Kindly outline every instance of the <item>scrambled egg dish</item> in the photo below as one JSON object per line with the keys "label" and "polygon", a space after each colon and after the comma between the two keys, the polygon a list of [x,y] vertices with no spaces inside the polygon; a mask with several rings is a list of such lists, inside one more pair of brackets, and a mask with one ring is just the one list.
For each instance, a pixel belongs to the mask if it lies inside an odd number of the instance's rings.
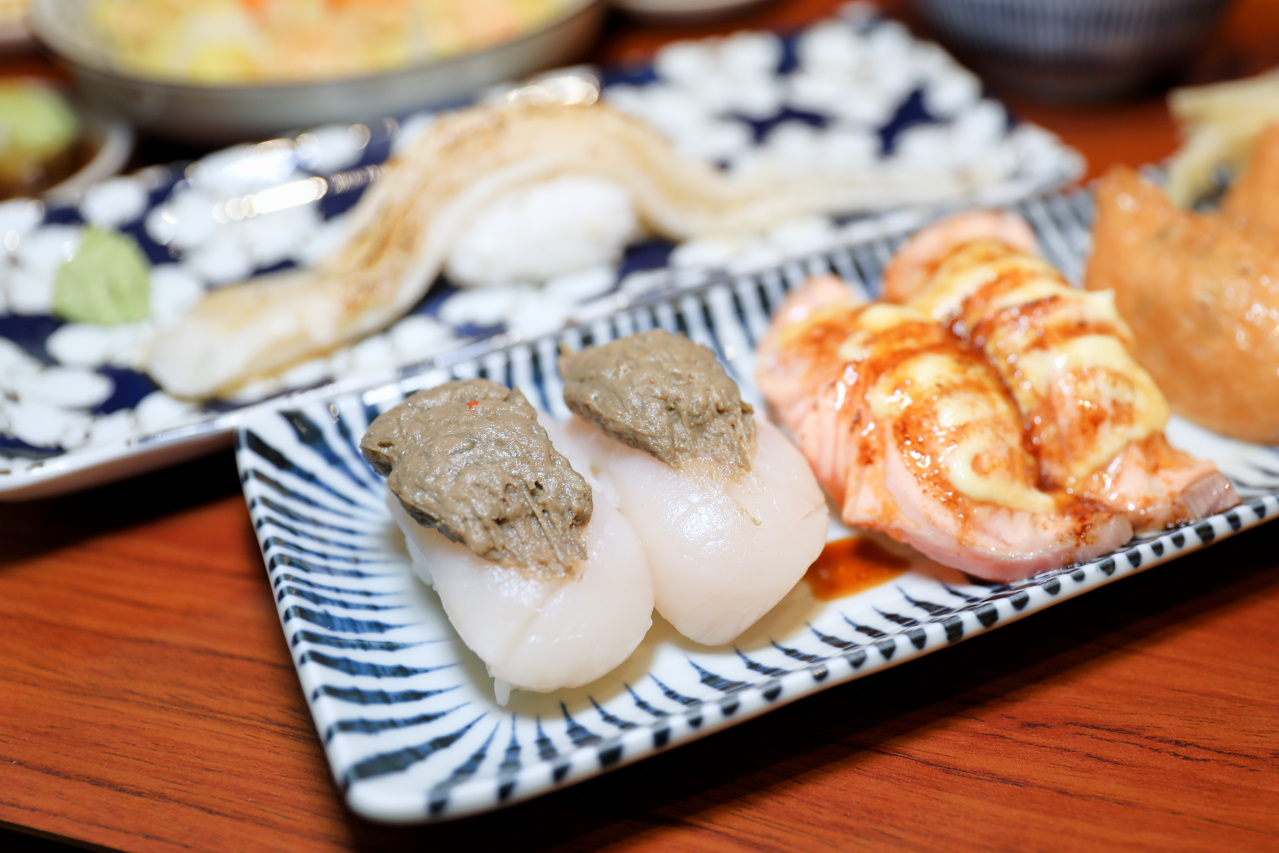
{"label": "scrambled egg dish", "polygon": [[548,23],[583,4],[583,0],[307,0],[96,0],[92,7],[93,23],[114,54],[121,69],[135,74],[209,84],[305,81],[375,73],[507,42]]}

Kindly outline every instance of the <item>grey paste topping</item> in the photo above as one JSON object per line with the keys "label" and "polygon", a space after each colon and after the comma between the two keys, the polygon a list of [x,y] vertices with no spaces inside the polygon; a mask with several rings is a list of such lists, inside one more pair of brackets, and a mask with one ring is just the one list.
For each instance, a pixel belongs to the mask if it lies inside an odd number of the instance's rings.
{"label": "grey paste topping", "polygon": [[716,360],[712,351],[683,337],[655,329],[574,353],[562,349],[559,368],[565,380],[564,399],[570,409],[626,444],[646,452],[678,469],[693,461],[709,462],[730,478],[750,470],[755,444],[755,426],[750,405],[742,401],[739,389]]}
{"label": "grey paste topping", "polygon": [[572,574],[577,563],[587,557],[582,532],[593,511],[591,487],[552,446],[544,428],[536,421],[536,412],[521,393],[483,378],[452,382],[416,393],[375,420],[361,440],[361,453],[378,472],[387,476],[388,486],[418,523],[438,528],[446,537],[464,544],[481,558],[550,578]]}

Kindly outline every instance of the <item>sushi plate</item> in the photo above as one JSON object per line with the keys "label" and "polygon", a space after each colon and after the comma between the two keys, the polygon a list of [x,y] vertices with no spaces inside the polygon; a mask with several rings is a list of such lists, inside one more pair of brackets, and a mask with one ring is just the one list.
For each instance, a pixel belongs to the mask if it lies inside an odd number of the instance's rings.
{"label": "sushi plate", "polygon": [[[631,246],[617,263],[543,281],[460,292],[442,278],[410,313],[389,329],[215,401],[182,400],[164,393],[139,366],[156,331],[175,321],[207,291],[253,275],[315,262],[343,229],[349,211],[386,159],[431,124],[430,113],[366,124],[338,125],[214,153],[192,163],[160,167],[98,184],[70,203],[24,199],[0,204],[0,500],[26,499],[85,487],[166,464],[229,442],[233,426],[254,412],[380,385],[405,375],[552,332],[663,292],[852,241],[903,230],[937,211],[925,192],[901,206],[841,217],[810,217],[743,240],[642,241]],[[967,182],[972,192],[949,204],[1001,204],[1064,185],[1082,173],[1082,158],[1041,128],[1017,121],[938,46],[918,41],[866,3],[853,3],[834,18],[787,37],[762,32],[668,45],[649,66],[602,71],[576,69],[557,72],[555,90],[595,96],[654,125],[683,153],[733,170],[863,168],[871,174],[941,168]],[[150,315],[144,322],[109,327],[63,321],[52,313],[53,281],[89,227],[119,231],[136,241],[150,263]],[[506,98],[510,86],[489,94]]]}
{"label": "sushi plate", "polygon": [[[749,401],[761,403],[753,382],[755,346],[785,292],[813,273],[833,272],[873,291],[892,240],[813,255],[763,272],[744,274],[384,387],[250,418],[236,432],[237,462],[286,637],[335,779],[351,808],[369,819],[392,822],[442,820],[491,809],[549,792],[730,726],[820,690],[895,666],[1257,526],[1279,514],[1279,449],[1230,441],[1175,419],[1167,432],[1173,444],[1215,461],[1240,490],[1241,505],[1186,527],[1141,539],[1110,555],[1012,584],[990,584],[921,560],[882,584],[847,597],[822,601],[802,581],[778,606],[730,646],[708,647],[688,642],[659,618],[641,646],[621,668],[585,687],[545,694],[516,691],[501,705],[483,665],[457,638],[432,591],[415,578],[400,535],[385,504],[385,484],[359,456],[358,441],[372,419],[413,391],[452,378],[482,376],[519,387],[533,404],[560,418],[567,415],[554,365],[561,342],[575,348],[658,326],[712,346]],[[1021,205],[1051,260],[1077,279],[1087,243],[1090,197],[1079,192]]]}

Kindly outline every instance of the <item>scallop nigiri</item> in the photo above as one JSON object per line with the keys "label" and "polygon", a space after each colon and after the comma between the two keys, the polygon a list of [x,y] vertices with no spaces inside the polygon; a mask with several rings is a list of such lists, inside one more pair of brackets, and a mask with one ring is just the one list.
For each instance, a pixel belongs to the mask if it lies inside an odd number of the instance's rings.
{"label": "scallop nigiri", "polygon": [[654,600],[652,579],[636,535],[624,518],[553,445],[546,427],[521,393],[486,380],[466,380],[420,392],[375,420],[361,442],[362,454],[387,477],[392,514],[403,532],[416,572],[435,589],[449,619],[463,642],[485,662],[502,701],[507,686],[543,692],[590,683],[626,660],[648,632]]}
{"label": "scallop nigiri", "polygon": [[729,643],[781,600],[822,551],[829,521],[825,499],[802,455],[769,423],[756,419],[737,388],[707,348],[662,331],[651,331],[561,357],[566,402],[577,415],[565,426],[570,438],[582,448],[604,491],[612,496],[640,536],[652,573],[657,611],[688,639],[707,644]]}

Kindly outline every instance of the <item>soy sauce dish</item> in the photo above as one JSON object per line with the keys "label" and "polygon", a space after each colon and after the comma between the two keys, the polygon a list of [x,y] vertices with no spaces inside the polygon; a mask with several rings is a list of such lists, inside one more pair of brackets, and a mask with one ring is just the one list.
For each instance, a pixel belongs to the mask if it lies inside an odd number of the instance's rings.
{"label": "soy sauce dish", "polygon": [[17,197],[42,195],[64,200],[73,198],[86,187],[118,172],[127,162],[133,147],[133,133],[125,122],[83,110],[57,85],[47,80],[31,77],[0,78],[0,200]]}

